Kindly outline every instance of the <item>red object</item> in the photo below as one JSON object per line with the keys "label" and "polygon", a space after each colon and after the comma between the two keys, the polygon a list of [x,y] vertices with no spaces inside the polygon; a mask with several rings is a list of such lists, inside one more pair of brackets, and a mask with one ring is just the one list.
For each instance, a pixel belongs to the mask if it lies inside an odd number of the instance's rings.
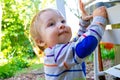
{"label": "red object", "polygon": [[104,45],[104,48],[110,50],[114,47],[114,44],[109,42],[101,42],[100,44]]}

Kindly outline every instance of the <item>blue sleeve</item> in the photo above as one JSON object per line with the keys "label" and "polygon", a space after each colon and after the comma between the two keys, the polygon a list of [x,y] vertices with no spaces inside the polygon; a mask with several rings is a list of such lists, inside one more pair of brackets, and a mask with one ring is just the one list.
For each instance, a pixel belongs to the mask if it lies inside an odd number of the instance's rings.
{"label": "blue sleeve", "polygon": [[86,76],[86,66],[85,62],[82,62],[82,69],[85,76]]}
{"label": "blue sleeve", "polygon": [[97,47],[98,41],[94,36],[88,36],[82,40],[83,41],[77,44],[75,49],[76,53],[77,54],[79,58],[84,58],[91,54],[95,49]]}

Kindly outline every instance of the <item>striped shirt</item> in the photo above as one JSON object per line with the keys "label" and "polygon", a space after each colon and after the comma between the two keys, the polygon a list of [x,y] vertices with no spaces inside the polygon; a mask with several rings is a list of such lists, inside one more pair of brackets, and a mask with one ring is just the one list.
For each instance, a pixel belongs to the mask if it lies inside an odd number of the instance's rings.
{"label": "striped shirt", "polygon": [[[74,42],[69,42],[66,44],[56,44],[54,47],[50,48],[46,48],[44,52],[45,52],[44,62],[44,66],[45,76],[46,80],[86,80],[83,70],[82,65],[83,61],[84,63],[84,58],[91,54],[95,49],[97,45],[101,39],[104,32],[104,28],[100,26],[105,26],[106,24],[106,19],[102,17],[98,16],[96,16],[86,30],[85,33],[84,33]],[[80,31],[82,30],[79,30],[79,33],[81,33]]]}

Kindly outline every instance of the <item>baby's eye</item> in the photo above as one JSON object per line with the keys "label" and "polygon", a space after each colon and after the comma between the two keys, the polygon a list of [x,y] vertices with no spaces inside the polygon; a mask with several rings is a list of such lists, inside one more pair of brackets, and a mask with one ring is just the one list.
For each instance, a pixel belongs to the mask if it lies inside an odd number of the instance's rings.
{"label": "baby's eye", "polygon": [[66,23],[66,21],[64,20],[62,20],[61,23]]}
{"label": "baby's eye", "polygon": [[49,23],[50,24],[47,26],[51,27],[49,26],[54,26],[56,24],[54,23]]}

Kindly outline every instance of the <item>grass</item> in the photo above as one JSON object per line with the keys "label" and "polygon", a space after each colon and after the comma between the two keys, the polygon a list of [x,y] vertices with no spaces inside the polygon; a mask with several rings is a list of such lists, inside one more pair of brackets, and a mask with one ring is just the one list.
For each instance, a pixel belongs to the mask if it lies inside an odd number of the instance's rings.
{"label": "grass", "polygon": [[3,61],[0,61],[0,79],[4,79],[9,78],[13,76],[18,76],[22,74],[32,73],[30,72],[33,71],[31,72],[36,71],[41,70],[39,71],[43,72],[42,68],[43,70],[43,62],[42,64],[40,59],[35,57],[36,58],[28,59],[20,57],[15,57],[10,59],[9,59],[6,61],[2,59],[0,59],[1,60]]}
{"label": "grass", "polygon": [[33,64],[29,67],[28,68],[24,68],[20,71],[17,71],[15,75],[16,76],[20,75],[21,74],[25,74],[31,72],[32,70],[36,70],[41,69],[43,68],[43,64],[41,63],[37,64]]}
{"label": "grass", "polygon": [[[30,65],[28,66],[25,68],[26,67],[21,67],[21,65],[25,66],[26,64],[24,64],[24,61],[19,62],[19,61],[15,59],[16,60],[11,60],[13,61],[17,61],[14,65],[14,62],[10,62],[2,66],[0,66],[0,80],[8,79],[9,78],[20,77],[20,76],[25,74],[25,75],[37,72],[38,74],[38,72],[43,73],[43,63],[40,62],[39,59],[26,60],[24,60],[29,62],[27,65]],[[39,79],[41,80],[41,78]]]}

